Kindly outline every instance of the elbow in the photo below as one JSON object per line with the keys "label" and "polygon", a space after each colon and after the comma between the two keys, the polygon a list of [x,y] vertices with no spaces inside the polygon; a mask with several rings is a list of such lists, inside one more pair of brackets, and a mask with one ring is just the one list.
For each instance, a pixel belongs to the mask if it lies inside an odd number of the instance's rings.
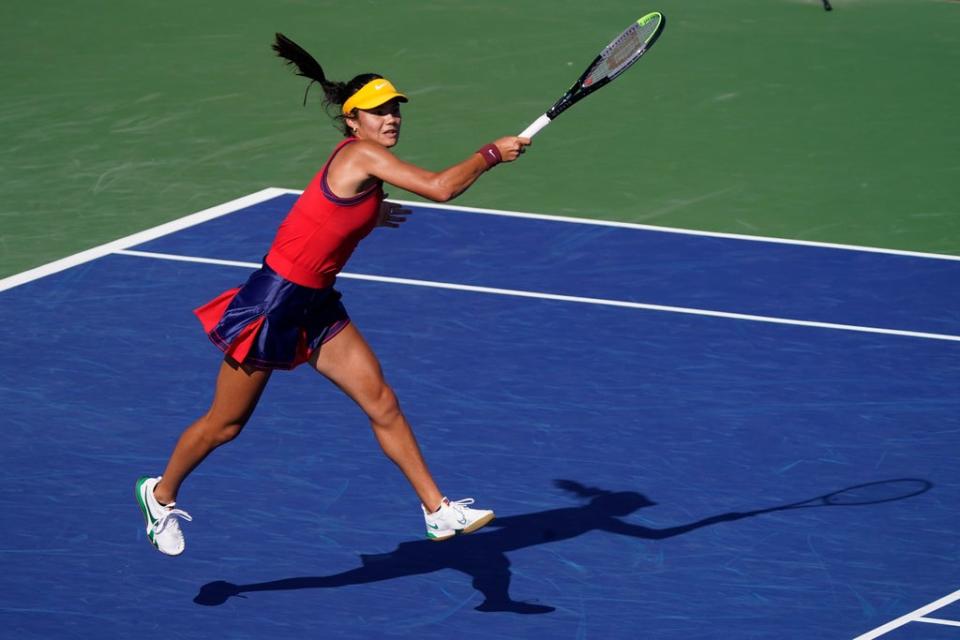
{"label": "elbow", "polygon": [[443,180],[436,180],[431,186],[428,193],[422,194],[434,202],[448,202],[457,196],[458,192],[454,186]]}
{"label": "elbow", "polygon": [[452,190],[449,189],[437,191],[431,199],[435,202],[443,203],[448,202],[456,197],[458,194]]}
{"label": "elbow", "polygon": [[430,186],[429,193],[423,194],[432,201],[442,203],[452,200],[462,193],[466,188],[464,185],[458,184],[445,177],[440,176]]}

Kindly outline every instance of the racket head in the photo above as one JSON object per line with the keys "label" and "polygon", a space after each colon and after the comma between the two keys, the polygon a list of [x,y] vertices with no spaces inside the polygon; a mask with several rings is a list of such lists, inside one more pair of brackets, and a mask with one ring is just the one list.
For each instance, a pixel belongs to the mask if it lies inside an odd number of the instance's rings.
{"label": "racket head", "polygon": [[663,31],[666,21],[661,12],[651,12],[641,17],[619,35],[602,50],[565,94],[547,111],[546,116],[551,120],[581,99],[605,85],[624,72],[638,60],[654,43]]}
{"label": "racket head", "polygon": [[597,58],[579,81],[586,88],[604,81],[609,82],[624,72],[637,61],[656,40],[662,32],[665,25],[664,16],[658,12],[652,12],[640,18],[603,49]]}

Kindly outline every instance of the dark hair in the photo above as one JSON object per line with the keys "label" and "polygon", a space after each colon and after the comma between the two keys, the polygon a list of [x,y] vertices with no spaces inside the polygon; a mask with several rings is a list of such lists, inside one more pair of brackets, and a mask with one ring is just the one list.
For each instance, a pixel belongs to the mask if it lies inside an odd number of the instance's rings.
{"label": "dark hair", "polygon": [[[315,82],[320,84],[324,92],[323,105],[329,115],[340,123],[344,136],[350,136],[352,132],[345,122],[346,117],[342,113],[342,105],[361,88],[373,79],[382,78],[381,74],[367,73],[361,74],[356,76],[348,82],[331,81],[327,79],[321,66],[308,52],[281,33],[275,33],[276,38],[272,48],[288,65],[295,66],[297,75],[307,78],[312,81],[308,85],[304,95],[304,105],[311,85]],[[331,113],[331,107],[336,107],[336,113]]]}

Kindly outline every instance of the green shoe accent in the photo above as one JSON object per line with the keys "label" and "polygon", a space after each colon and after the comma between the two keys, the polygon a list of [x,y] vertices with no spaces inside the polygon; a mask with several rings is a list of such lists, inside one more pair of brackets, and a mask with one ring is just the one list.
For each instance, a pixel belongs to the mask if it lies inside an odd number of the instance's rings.
{"label": "green shoe accent", "polygon": [[152,478],[146,476],[138,479],[135,486],[135,495],[143,516],[148,528],[147,535],[150,542],[156,547],[155,535],[153,529],[156,524],[156,520],[152,518],[143,495],[142,487],[144,483]]}

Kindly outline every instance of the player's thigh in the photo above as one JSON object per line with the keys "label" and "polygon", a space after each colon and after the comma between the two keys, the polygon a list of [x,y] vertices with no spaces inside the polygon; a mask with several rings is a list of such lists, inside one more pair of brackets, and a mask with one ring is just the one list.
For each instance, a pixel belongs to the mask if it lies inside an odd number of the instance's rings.
{"label": "player's thigh", "polygon": [[381,412],[392,410],[395,402],[392,392],[385,381],[380,364],[376,356],[356,326],[351,322],[335,336],[323,345],[314,355],[311,362],[316,370],[330,380],[350,397],[371,417]]}
{"label": "player's thigh", "polygon": [[207,419],[218,425],[235,425],[241,427],[247,422],[254,410],[271,375],[271,371],[251,368],[237,363],[229,358],[224,358],[219,372],[213,401],[207,415]]}

